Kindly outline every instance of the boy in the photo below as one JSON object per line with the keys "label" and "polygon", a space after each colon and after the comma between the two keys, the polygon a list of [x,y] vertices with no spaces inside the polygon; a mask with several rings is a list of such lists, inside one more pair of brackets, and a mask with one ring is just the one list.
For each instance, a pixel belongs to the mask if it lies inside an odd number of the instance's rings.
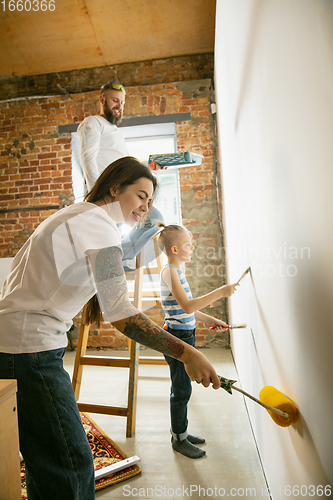
{"label": "boy", "polygon": [[[195,341],[195,334],[196,320],[204,322],[210,326],[214,326],[219,330],[224,330],[227,325],[222,321],[201,312],[200,310],[222,297],[229,297],[235,292],[237,284],[223,286],[201,297],[194,299],[184,274],[181,270],[183,264],[190,261],[193,249],[190,233],[183,227],[176,225],[164,226],[159,236],[159,245],[167,255],[168,263],[161,271],[161,302],[165,315],[164,327],[173,335],[194,347]],[[191,381],[184,368],[182,363],[168,356],[164,356],[170,368],[171,384],[170,403],[172,446],[174,450],[188,457],[195,459],[204,456],[206,452],[195,445],[205,443],[205,439],[188,434],[187,406],[192,392]],[[198,379],[196,383],[202,383]]]}

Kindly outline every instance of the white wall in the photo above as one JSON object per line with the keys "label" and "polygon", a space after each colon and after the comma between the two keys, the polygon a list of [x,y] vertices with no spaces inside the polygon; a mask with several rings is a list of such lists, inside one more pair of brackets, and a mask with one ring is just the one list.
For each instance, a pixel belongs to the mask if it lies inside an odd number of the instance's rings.
{"label": "white wall", "polygon": [[321,498],[321,489],[316,492],[309,486],[333,484],[333,173],[333,0],[218,0],[216,23],[216,88],[229,276],[230,281],[238,279],[242,271],[251,264],[253,272],[253,282],[248,275],[230,302],[232,322],[247,322],[249,328],[233,332],[232,345],[241,384],[244,389],[256,396],[264,385],[272,385],[295,401],[301,413],[299,424],[286,428],[278,427],[264,409],[248,400],[249,412],[273,499],[290,498],[287,485],[304,485],[299,498]]}
{"label": "white wall", "polygon": [[13,260],[13,258],[0,258],[0,292],[5,279],[9,273],[10,267]]}

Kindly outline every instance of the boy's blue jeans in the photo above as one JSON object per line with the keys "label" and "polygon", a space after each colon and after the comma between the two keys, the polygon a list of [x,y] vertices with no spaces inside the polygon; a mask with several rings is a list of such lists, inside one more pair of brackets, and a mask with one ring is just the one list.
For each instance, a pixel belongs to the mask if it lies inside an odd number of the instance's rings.
{"label": "boy's blue jeans", "polygon": [[63,368],[63,357],[65,349],[54,350],[28,354],[12,354],[0,353],[0,379],[16,379],[18,386],[17,399],[20,449],[25,462],[28,500],[91,500],[95,498],[95,488],[93,459],[91,451],[82,423],[75,399],[69,375]]}
{"label": "boy's blue jeans", "polygon": [[[169,366],[170,370],[171,383],[170,400],[171,430],[173,436],[178,440],[183,440],[188,436],[187,429],[188,424],[187,415],[187,405],[190,399],[192,391],[192,384],[190,379],[185,370],[184,363],[168,356],[164,356]],[[181,330],[171,329],[169,326],[168,332],[183,341],[192,346],[195,346],[195,329],[191,330]]]}

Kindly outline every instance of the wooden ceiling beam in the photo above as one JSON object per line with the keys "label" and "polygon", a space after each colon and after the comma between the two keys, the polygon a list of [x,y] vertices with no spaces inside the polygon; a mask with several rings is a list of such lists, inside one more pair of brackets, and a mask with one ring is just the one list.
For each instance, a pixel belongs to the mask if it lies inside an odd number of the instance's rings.
{"label": "wooden ceiling beam", "polygon": [[5,100],[28,97],[48,96],[66,94],[73,94],[98,90],[103,84],[113,81],[119,81],[126,87],[133,86],[203,79],[214,79],[214,57],[213,53],[173,57],[148,61],[118,64],[110,66],[104,66],[86,69],[36,75],[4,77],[0,77],[0,99]]}

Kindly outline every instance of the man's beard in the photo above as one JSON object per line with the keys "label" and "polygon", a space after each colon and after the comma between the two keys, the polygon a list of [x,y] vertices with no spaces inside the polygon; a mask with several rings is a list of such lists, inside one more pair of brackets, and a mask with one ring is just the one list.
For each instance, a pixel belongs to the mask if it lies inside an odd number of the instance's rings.
{"label": "man's beard", "polygon": [[118,116],[115,115],[112,109],[111,110],[109,106],[106,101],[103,106],[103,111],[106,118],[110,123],[115,125],[117,126],[121,123],[123,115],[121,110],[120,112],[120,115]]}

